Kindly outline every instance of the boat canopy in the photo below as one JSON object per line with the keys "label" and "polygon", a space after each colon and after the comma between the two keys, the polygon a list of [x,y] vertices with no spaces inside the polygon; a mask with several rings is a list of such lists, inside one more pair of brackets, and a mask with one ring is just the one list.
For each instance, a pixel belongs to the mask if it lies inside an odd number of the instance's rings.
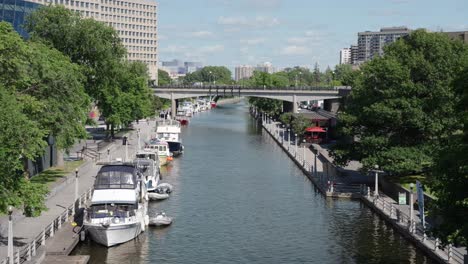
{"label": "boat canopy", "polygon": [[313,127],[309,127],[304,130],[307,132],[312,132],[323,133],[327,132],[321,127],[317,126]]}
{"label": "boat canopy", "polygon": [[103,166],[98,173],[95,180],[94,189],[135,189],[137,186],[137,170],[134,166],[120,165],[110,165],[106,166]]}
{"label": "boat canopy", "polygon": [[93,205],[98,204],[136,204],[138,199],[137,198],[137,194],[134,190],[130,190],[122,189],[124,190],[114,189],[97,189],[94,190],[91,202]]}

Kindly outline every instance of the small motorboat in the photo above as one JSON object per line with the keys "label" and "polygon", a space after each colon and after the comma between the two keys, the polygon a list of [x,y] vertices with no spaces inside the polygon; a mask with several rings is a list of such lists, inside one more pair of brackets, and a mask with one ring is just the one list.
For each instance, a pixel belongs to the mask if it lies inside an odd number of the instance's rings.
{"label": "small motorboat", "polygon": [[148,195],[149,200],[163,200],[169,198],[169,194],[167,193],[159,193],[155,191],[156,192],[149,192],[147,193]]}
{"label": "small motorboat", "polygon": [[160,193],[166,193],[168,194],[172,192],[173,190],[173,186],[171,184],[167,183],[161,183],[156,187],[155,192]]}
{"label": "small motorboat", "polygon": [[154,226],[166,226],[171,224],[172,222],[172,218],[167,216],[164,212],[160,212],[154,217],[150,217],[149,221],[149,225]]}

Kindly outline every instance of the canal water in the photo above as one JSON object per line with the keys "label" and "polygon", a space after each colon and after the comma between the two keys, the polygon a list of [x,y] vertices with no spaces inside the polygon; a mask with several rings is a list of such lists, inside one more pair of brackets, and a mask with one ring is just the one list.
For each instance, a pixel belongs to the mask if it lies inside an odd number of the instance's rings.
{"label": "canal water", "polygon": [[171,227],[160,229],[150,228],[135,240],[112,248],[106,248],[89,241],[78,246],[72,254],[79,255],[84,254],[92,256],[90,263],[325,263],[433,263],[370,210],[357,201],[324,199],[306,177],[287,156],[249,116],[246,104],[221,105],[216,109],[195,115],[188,127],[183,128],[182,137],[186,152],[166,169],[162,169],[163,181],[173,184],[175,189],[168,200],[150,204],[151,214],[162,210],[175,219]]}

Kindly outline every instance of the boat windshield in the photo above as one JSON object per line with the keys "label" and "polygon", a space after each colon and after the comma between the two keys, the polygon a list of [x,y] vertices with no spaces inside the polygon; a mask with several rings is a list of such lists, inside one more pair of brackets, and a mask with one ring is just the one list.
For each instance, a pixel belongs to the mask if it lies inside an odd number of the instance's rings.
{"label": "boat windshield", "polygon": [[88,218],[99,218],[114,217],[118,217],[122,218],[134,216],[136,207],[134,204],[101,204],[97,205],[93,205],[87,210],[88,216]]}
{"label": "boat windshield", "polygon": [[104,167],[101,169],[96,177],[94,189],[136,189],[136,176],[134,173],[134,167],[116,166],[117,168]]}

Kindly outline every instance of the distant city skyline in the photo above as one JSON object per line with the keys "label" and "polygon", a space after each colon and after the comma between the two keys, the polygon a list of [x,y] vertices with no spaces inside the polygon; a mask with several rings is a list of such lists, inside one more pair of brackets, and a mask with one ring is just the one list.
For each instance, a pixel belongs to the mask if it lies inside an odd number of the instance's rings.
{"label": "distant city skyline", "polygon": [[159,40],[159,56],[161,61],[168,61],[176,58],[185,61],[200,61],[205,65],[224,65],[232,70],[239,65],[254,65],[264,62],[270,62],[278,68],[291,67],[297,65],[303,65],[312,68],[317,61],[322,71],[328,66],[333,67],[340,62],[339,51],[344,48],[356,43],[358,32],[369,31],[376,31],[384,27],[405,26],[412,29],[423,28],[433,31],[461,31],[468,30],[468,22],[465,17],[468,12],[468,2],[461,0],[434,1],[410,0],[366,0],[347,2],[338,1],[278,0],[205,0],[193,1],[171,0],[159,0],[158,28]]}

